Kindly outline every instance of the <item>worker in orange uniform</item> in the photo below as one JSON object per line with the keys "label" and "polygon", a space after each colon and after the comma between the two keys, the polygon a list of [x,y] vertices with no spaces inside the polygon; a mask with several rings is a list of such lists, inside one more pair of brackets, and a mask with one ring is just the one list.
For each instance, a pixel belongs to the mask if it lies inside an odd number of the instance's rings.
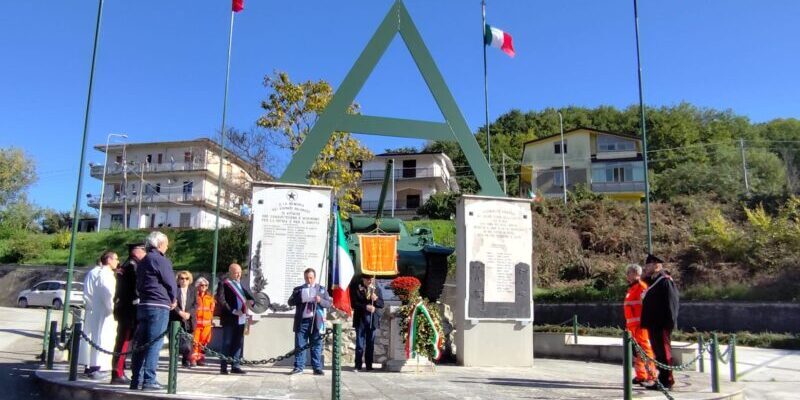
{"label": "worker in orange uniform", "polygon": [[205,356],[201,346],[206,346],[210,343],[212,334],[212,321],[214,313],[215,302],[214,297],[208,290],[209,283],[205,278],[199,277],[196,284],[197,290],[197,305],[196,326],[194,332],[194,348],[192,356],[193,362],[200,366],[205,365]]}
{"label": "worker in orange uniform", "polygon": [[634,361],[635,377],[632,383],[646,386],[653,385],[657,375],[657,371],[655,365],[651,360],[654,359],[654,354],[650,344],[648,331],[640,326],[640,322],[642,310],[642,298],[648,286],[641,279],[642,268],[639,265],[631,264],[627,266],[626,277],[629,285],[624,302],[624,313],[626,321],[626,328],[630,333],[631,336],[642,349],[650,360],[644,360],[637,351],[634,350]]}

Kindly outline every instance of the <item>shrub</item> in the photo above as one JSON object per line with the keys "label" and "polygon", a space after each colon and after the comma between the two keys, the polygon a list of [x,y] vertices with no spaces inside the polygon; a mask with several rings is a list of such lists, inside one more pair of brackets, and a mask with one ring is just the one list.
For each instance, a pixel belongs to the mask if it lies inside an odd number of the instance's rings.
{"label": "shrub", "polygon": [[69,248],[71,240],[71,232],[66,230],[62,230],[52,235],[50,245],[52,249],[61,250]]}
{"label": "shrub", "polygon": [[21,233],[10,239],[7,249],[3,257],[3,262],[10,263],[23,263],[32,259],[41,254],[44,250],[43,242],[35,235],[25,233]]}
{"label": "shrub", "polygon": [[455,215],[456,209],[456,201],[458,194],[453,192],[438,192],[431,195],[425,203],[417,209],[417,214],[423,216],[433,219],[450,219]]}

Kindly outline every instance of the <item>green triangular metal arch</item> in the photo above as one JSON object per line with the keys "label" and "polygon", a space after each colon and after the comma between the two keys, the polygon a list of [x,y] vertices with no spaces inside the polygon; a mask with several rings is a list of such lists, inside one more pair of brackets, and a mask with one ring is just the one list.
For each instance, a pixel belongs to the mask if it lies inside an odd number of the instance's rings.
{"label": "green triangular metal arch", "polygon": [[[377,135],[437,140],[453,140],[459,144],[481,187],[480,195],[505,196],[498,182],[480,149],[440,72],[402,1],[398,0],[393,5],[338,89],[331,101],[291,160],[280,181],[290,183],[306,183],[308,173],[333,132],[340,131]],[[443,123],[393,118],[347,114],[347,109],[361,89],[397,33],[402,37],[445,120]]]}

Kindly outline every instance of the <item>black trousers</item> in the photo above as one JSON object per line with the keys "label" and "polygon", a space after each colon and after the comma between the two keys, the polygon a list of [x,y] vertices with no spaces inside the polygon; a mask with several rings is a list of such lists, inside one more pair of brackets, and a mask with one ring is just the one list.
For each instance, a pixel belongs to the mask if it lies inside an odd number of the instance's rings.
{"label": "black trousers", "polygon": [[[654,329],[652,328],[648,328],[649,338],[656,360],[663,364],[672,366],[671,343],[671,329],[661,328]],[[666,387],[672,387],[674,384],[673,372],[670,370],[665,369],[658,367],[658,378],[662,385]]]}
{"label": "black trousers", "polygon": [[[223,325],[223,329],[222,350],[225,355],[231,357],[238,359],[242,357],[243,344],[243,340],[245,325],[236,323],[238,324],[230,324]],[[220,371],[227,371],[228,364],[225,360],[221,360],[220,365]],[[240,366],[238,362],[232,362],[232,368],[239,368]]]}
{"label": "black trousers", "polygon": [[374,350],[374,343],[376,336],[376,330],[367,326],[363,326],[356,329],[355,369],[361,369],[362,363],[364,359],[367,369],[372,369]]}

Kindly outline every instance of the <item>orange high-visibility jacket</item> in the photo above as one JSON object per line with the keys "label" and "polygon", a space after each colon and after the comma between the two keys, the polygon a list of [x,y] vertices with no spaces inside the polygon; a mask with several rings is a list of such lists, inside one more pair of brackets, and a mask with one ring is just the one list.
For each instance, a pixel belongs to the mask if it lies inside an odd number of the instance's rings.
{"label": "orange high-visibility jacket", "polygon": [[210,292],[206,291],[202,296],[198,291],[197,300],[197,311],[196,326],[211,326],[214,312],[215,303],[214,296]]}
{"label": "orange high-visibility jacket", "polygon": [[642,310],[642,302],[643,296],[647,288],[647,284],[640,280],[629,286],[624,302],[624,313],[626,321],[626,328],[631,331],[640,327],[640,322]]}

